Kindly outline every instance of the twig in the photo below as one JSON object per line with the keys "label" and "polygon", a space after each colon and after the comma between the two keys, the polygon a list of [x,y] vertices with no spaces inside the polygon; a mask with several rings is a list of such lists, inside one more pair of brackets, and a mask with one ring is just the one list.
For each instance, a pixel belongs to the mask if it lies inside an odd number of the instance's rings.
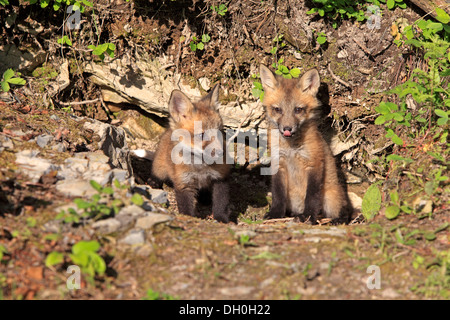
{"label": "twig", "polygon": [[99,98],[95,98],[97,99],[89,100],[74,102],[57,102],[60,104],[66,106],[76,105],[80,105],[94,103],[99,101]]}
{"label": "twig", "polygon": [[328,70],[333,78],[338,82],[347,87],[351,89],[352,89],[352,86],[347,82],[341,79],[335,75],[331,69],[331,65],[329,63],[328,65]]}

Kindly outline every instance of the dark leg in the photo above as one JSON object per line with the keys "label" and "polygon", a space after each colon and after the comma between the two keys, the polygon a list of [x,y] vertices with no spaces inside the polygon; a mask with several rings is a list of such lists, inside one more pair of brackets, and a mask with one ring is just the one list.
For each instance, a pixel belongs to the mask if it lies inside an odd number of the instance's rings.
{"label": "dark leg", "polygon": [[185,189],[179,190],[175,189],[175,194],[179,212],[186,215],[193,216],[198,216],[198,214],[196,208],[196,194],[197,194],[196,190],[192,189]]}
{"label": "dark leg", "polygon": [[229,201],[229,185],[227,182],[220,181],[213,183],[212,200],[212,209],[214,218],[219,222],[228,223],[230,218]]}
{"label": "dark leg", "polygon": [[280,168],[276,174],[272,176],[271,188],[272,196],[272,204],[269,212],[265,215],[264,219],[270,219],[283,218],[286,213],[287,191],[285,172]]}
{"label": "dark leg", "polygon": [[323,205],[323,191],[322,176],[316,172],[310,172],[308,176],[307,188],[305,200],[305,207],[303,217],[298,217],[298,218],[307,220],[309,217],[309,222],[312,224],[316,224],[318,215],[322,209]]}

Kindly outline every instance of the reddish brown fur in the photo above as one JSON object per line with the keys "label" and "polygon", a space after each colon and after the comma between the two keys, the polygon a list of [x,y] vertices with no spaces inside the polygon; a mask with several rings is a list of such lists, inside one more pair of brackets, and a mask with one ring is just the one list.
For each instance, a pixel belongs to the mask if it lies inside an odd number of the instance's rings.
{"label": "reddish brown fur", "polygon": [[[321,210],[326,217],[335,219],[341,217],[343,209],[346,205],[346,198],[342,187],[339,183],[334,159],[330,149],[319,132],[315,119],[320,102],[316,98],[317,91],[320,83],[318,72],[314,70],[309,71],[300,79],[286,79],[273,75],[271,71],[264,66],[261,66],[261,76],[265,92],[263,104],[266,108],[268,122],[271,129],[276,129],[280,132],[279,141],[279,171],[272,179],[273,204],[267,216],[271,218],[283,217],[287,211],[296,216],[310,217],[314,224],[318,214]],[[286,128],[290,129],[287,134],[292,136],[285,137]]]}
{"label": "reddish brown fur", "polygon": [[[162,136],[155,155],[152,170],[154,176],[163,181],[168,180],[172,182],[176,193],[179,210],[182,213],[194,216],[198,214],[196,210],[196,198],[197,194],[200,189],[213,189],[215,183],[223,181],[227,178],[230,168],[225,163],[225,158],[223,158],[223,164],[214,163],[210,165],[205,163],[199,164],[192,162],[189,164],[181,163],[176,165],[172,160],[171,156],[172,150],[180,141],[171,141],[172,133],[177,129],[184,129],[189,131],[191,139],[189,145],[194,146],[194,140],[194,121],[201,121],[203,131],[210,129],[222,130],[222,120],[216,108],[218,96],[218,85],[209,94],[196,103],[192,103],[186,96],[179,91],[173,91],[169,104],[169,110],[171,114],[170,127]],[[221,212],[213,212],[216,219],[222,222],[228,222],[229,217],[228,210],[228,195],[223,196],[227,198],[223,200],[217,200],[222,202],[222,208],[215,207],[213,202],[213,210]],[[202,150],[212,141],[202,141]],[[188,203],[179,203],[184,201]]]}

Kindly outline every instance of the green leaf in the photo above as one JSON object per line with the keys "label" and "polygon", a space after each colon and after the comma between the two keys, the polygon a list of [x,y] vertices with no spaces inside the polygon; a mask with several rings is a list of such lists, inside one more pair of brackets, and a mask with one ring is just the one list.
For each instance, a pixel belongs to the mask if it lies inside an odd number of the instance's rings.
{"label": "green leaf", "polygon": [[387,162],[388,161],[404,161],[408,163],[413,161],[412,159],[406,158],[403,157],[395,154],[391,154],[386,157]]}
{"label": "green leaf", "polygon": [[387,0],[387,5],[388,9],[390,9],[394,8],[395,4],[395,0]]}
{"label": "green leaf", "polygon": [[204,43],[203,42],[199,42],[197,45],[197,49],[202,50],[204,50]]}
{"label": "green leaf", "polygon": [[109,195],[113,195],[114,191],[111,187],[105,187],[102,192]]}
{"label": "green leaf", "polygon": [[400,211],[400,208],[397,206],[390,206],[386,208],[385,215],[389,220],[391,220],[395,218],[399,215]]}
{"label": "green leaf", "polygon": [[91,185],[96,191],[101,192],[102,192],[102,187],[99,183],[94,180],[90,180],[90,183]]}
{"label": "green leaf", "polygon": [[381,207],[381,193],[377,185],[373,183],[367,190],[363,198],[362,203],[361,211],[366,220],[370,221],[374,218],[379,211]]}
{"label": "green leaf", "polygon": [[324,36],[321,36],[317,37],[317,42],[322,45],[323,44],[327,41],[327,38]]}
{"label": "green leaf", "polygon": [[3,74],[3,79],[6,80],[7,80],[13,77],[15,73],[13,69],[7,69]]}
{"label": "green leaf", "polygon": [[75,204],[76,204],[79,209],[86,209],[90,207],[91,205],[92,204],[80,198],[77,198],[73,200]]}
{"label": "green leaf", "polygon": [[46,267],[50,267],[63,262],[64,260],[64,256],[63,254],[59,252],[53,251],[46,257],[45,263]]}
{"label": "green leaf", "polygon": [[197,48],[197,45],[192,41],[191,40],[190,45],[191,50],[195,52]]}
{"label": "green leaf", "polygon": [[142,206],[144,202],[142,196],[140,194],[136,193],[134,193],[131,198],[131,200],[135,205]]}
{"label": "green leaf", "polygon": [[434,233],[430,232],[429,233],[425,233],[424,236],[426,240],[431,241],[432,241],[436,239],[436,235]]}
{"label": "green leaf", "polygon": [[377,125],[380,125],[385,123],[386,121],[386,117],[384,115],[380,115],[382,116],[379,116],[376,118],[374,123]]}
{"label": "green leaf", "polygon": [[436,18],[439,22],[446,24],[450,22],[450,17],[448,13],[442,9],[437,7],[435,10],[437,15]]}
{"label": "green leaf", "polygon": [[116,48],[115,44],[112,43],[108,43],[108,49],[112,50],[113,51],[117,50],[116,49]]}
{"label": "green leaf", "polygon": [[390,197],[392,202],[396,204],[399,202],[399,196],[397,191],[396,190],[391,192],[390,193]]}
{"label": "green leaf", "polygon": [[83,252],[95,252],[99,250],[100,248],[100,244],[96,241],[80,241],[72,247],[72,253],[76,255],[77,255]]}
{"label": "green leaf", "polygon": [[301,72],[299,68],[294,68],[290,70],[290,73],[293,78],[298,78]]}
{"label": "green leaf", "polygon": [[202,42],[205,43],[209,42],[211,38],[210,37],[208,34],[203,34],[202,37]]}
{"label": "green leaf", "polygon": [[8,81],[2,81],[1,84],[2,89],[4,92],[8,92],[10,89],[10,87],[8,83],[6,82]]}
{"label": "green leaf", "polygon": [[18,85],[25,85],[26,83],[26,81],[24,79],[20,78],[11,78],[7,80],[8,83]]}

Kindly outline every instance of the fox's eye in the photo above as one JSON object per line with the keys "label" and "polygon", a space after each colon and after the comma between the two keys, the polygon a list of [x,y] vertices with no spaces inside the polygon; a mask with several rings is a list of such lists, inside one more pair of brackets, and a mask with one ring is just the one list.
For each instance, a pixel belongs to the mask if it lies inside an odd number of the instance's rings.
{"label": "fox's eye", "polygon": [[200,133],[198,134],[194,134],[194,138],[201,140],[203,140],[204,133]]}
{"label": "fox's eye", "polygon": [[273,107],[273,110],[277,113],[282,113],[282,112],[281,108],[277,107]]}
{"label": "fox's eye", "polygon": [[294,110],[295,114],[297,114],[301,113],[304,109],[301,107],[296,107]]}

